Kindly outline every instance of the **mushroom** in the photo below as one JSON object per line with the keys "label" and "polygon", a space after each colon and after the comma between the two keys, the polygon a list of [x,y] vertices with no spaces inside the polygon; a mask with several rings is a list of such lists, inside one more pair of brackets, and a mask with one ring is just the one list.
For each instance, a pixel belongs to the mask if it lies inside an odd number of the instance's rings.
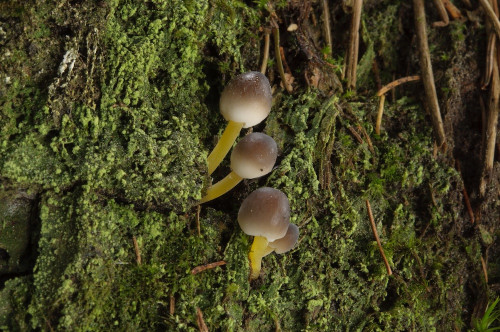
{"label": "mushroom", "polygon": [[222,115],[229,122],[221,137],[214,149],[207,158],[208,168],[208,173],[211,175],[227,154],[242,128],[247,128],[256,125],[265,119],[271,110],[272,96],[270,84],[266,76],[259,72],[252,71],[238,75],[232,79],[224,89],[221,95],[220,102],[220,110]]}
{"label": "mushroom", "polygon": [[269,173],[272,169],[276,161],[278,152],[277,145],[273,138],[263,133],[251,133],[240,140],[232,151],[231,158],[231,173],[220,181],[208,188],[205,196],[201,199],[200,204],[214,199],[226,193],[238,184],[243,178],[250,179],[260,177]]}
{"label": "mushroom", "polygon": [[286,234],[284,237],[268,243],[268,247],[274,250],[277,254],[281,254],[287,252],[293,248],[297,242],[299,234],[299,227],[294,224],[290,223]]}
{"label": "mushroom", "polygon": [[[249,253],[249,258],[251,270],[250,279],[256,279],[260,274],[262,258],[275,250],[281,253],[292,248],[295,242],[284,239],[288,237],[292,240],[298,238],[298,229],[296,230],[291,225],[289,221],[290,217],[290,211],[289,202],[285,194],[279,190],[267,187],[263,187],[254,191],[243,201],[238,214],[238,222],[244,233],[254,236],[254,240]],[[285,245],[285,242],[294,243],[290,245]],[[270,246],[271,242],[274,247]],[[290,233],[289,237],[287,233]]]}

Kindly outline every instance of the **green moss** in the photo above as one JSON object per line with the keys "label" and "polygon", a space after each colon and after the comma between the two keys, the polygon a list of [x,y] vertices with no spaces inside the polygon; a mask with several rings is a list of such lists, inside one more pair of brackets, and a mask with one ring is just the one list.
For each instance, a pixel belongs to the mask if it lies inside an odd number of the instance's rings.
{"label": "green moss", "polygon": [[2,191],[0,194],[0,248],[3,252],[0,261],[0,274],[16,273],[23,272],[28,269],[27,259],[28,247],[30,243],[31,219],[32,209],[33,211],[32,201],[27,197],[23,197],[23,193],[12,191]]}
{"label": "green moss", "polygon": [[29,286],[32,282],[31,277],[20,277],[7,280],[0,291],[0,329],[8,331],[13,330],[24,331],[29,330],[29,325],[28,318],[26,314],[26,308],[29,303]]}
{"label": "green moss", "polygon": [[[256,39],[258,12],[239,1],[110,1],[99,4],[83,0],[76,16],[68,16],[69,3],[26,9],[30,6],[12,5],[11,15],[35,22],[20,39],[48,47],[31,61],[22,44],[9,42],[10,60],[6,75],[13,76],[10,86],[1,88],[1,174],[12,184],[38,193],[38,209],[34,218],[40,225],[37,262],[29,277],[11,277],[0,289],[0,327],[14,329],[108,330],[197,330],[196,308],[200,308],[210,330],[331,330],[431,330],[434,326],[462,327],[466,280],[459,279],[472,270],[469,262],[478,261],[480,246],[476,240],[463,241],[453,225],[464,215],[456,203],[461,187],[457,173],[432,155],[431,129],[419,104],[405,97],[386,107],[383,134],[375,137],[372,123],[377,101],[348,94],[326,98],[319,91],[298,89],[293,97],[277,89],[272,115],[266,120],[265,131],[277,140],[280,150],[279,165],[268,177],[239,186],[239,192],[200,210],[201,236],[197,233],[195,204],[207,183],[205,159],[213,137],[224,126],[214,101],[226,78],[256,62]],[[252,240],[240,231],[235,221],[240,197],[263,184],[279,188],[289,197],[293,213],[292,221],[302,228],[298,247],[286,254],[265,257],[261,277],[250,284],[247,254]],[[366,12],[364,18],[384,23],[376,30],[366,27],[379,45],[372,48],[387,66],[393,60],[396,40],[376,39],[377,34],[389,35],[397,27],[396,15],[399,6],[389,0],[381,13]],[[62,60],[67,51],[78,53],[72,72],[58,73],[58,65],[51,64],[47,75],[22,75],[27,68],[37,73],[54,53]],[[368,222],[365,199],[371,202],[379,234],[395,276],[388,277]],[[192,275],[193,267],[225,259],[226,265]],[[75,31],[65,43],[55,33],[66,23]],[[364,87],[369,89],[368,64],[375,54],[366,53]],[[138,242],[142,263],[136,261],[133,238]],[[369,146],[364,131],[374,142]]]}

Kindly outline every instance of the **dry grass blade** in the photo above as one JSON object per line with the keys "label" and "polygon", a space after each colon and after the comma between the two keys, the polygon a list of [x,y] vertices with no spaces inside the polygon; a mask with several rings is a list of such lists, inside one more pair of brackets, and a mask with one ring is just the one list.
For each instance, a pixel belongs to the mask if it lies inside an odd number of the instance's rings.
{"label": "dry grass blade", "polygon": [[426,29],[426,24],[424,4],[424,0],[413,0],[414,8],[414,17],[416,28],[418,42],[420,66],[425,92],[434,130],[437,137],[439,147],[444,151],[446,148],[446,138],[438,101],[437,96],[431,62]]}
{"label": "dry grass blade", "polygon": [[368,200],[366,200],[366,207],[367,207],[370,224],[375,238],[380,252],[384,262],[387,272],[389,276],[392,275],[392,271],[384,252],[376,227],[371,208],[370,204]]}

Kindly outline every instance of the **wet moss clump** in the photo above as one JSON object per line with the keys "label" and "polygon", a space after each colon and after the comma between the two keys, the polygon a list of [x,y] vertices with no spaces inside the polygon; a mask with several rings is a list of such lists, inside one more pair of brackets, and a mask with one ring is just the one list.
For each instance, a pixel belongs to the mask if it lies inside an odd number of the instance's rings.
{"label": "wet moss clump", "polygon": [[[206,173],[206,158],[215,137],[225,126],[216,106],[220,90],[233,74],[257,68],[259,43],[258,27],[269,12],[237,1],[125,1],[113,0],[35,4],[10,1],[3,5],[0,40],[8,66],[0,68],[0,80],[9,77],[9,84],[0,86],[0,173],[2,177],[0,197],[21,189],[29,194],[31,207],[29,238],[36,252],[35,267],[0,275],[0,330],[147,330],[198,331],[198,309],[210,330],[266,331],[271,330],[431,330],[439,325],[451,329],[467,328],[470,316],[466,308],[471,279],[463,276],[476,274],[481,248],[478,238],[466,235],[466,212],[461,204],[463,183],[445,156],[434,156],[431,126],[413,90],[386,103],[382,135],[375,135],[372,123],[378,100],[350,92],[331,94],[298,83],[293,95],[282,92],[274,68],[267,68],[275,89],[273,110],[266,122],[255,129],[276,138],[280,152],[276,169],[266,178],[242,183],[234,192],[196,210],[196,204],[210,181]],[[283,190],[291,201],[292,222],[301,227],[299,245],[288,254],[266,256],[260,278],[250,283],[247,254],[252,240],[237,227],[236,217],[241,200],[251,191],[264,185]],[[398,42],[395,15],[402,7],[395,1],[380,1],[368,7],[364,19],[365,56],[359,91],[374,89],[368,65],[378,56],[390,68]],[[364,202],[370,200],[381,241],[394,274],[388,277],[371,231]],[[223,259],[226,265],[195,273],[192,268]],[[371,17],[385,24],[378,31],[370,28]],[[290,61],[296,78],[304,73]],[[287,10],[283,3],[276,3],[276,9]],[[33,23],[24,29],[20,28],[26,20]]]}

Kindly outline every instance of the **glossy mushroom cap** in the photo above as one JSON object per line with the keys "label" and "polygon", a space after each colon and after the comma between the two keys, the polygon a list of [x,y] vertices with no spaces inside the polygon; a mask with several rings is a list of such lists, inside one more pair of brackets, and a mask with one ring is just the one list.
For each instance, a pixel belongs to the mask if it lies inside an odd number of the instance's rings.
{"label": "glossy mushroom cap", "polygon": [[242,230],[248,235],[265,237],[269,242],[284,237],[289,227],[290,211],[288,199],[284,193],[276,189],[268,187],[262,187],[253,192],[243,201],[238,214],[238,222]]}
{"label": "glossy mushroom cap", "polygon": [[299,235],[299,228],[294,224],[290,223],[286,235],[282,238],[280,238],[272,242],[269,242],[268,246],[274,249],[275,253],[281,254],[286,252],[292,249],[295,245],[298,239]]}
{"label": "glossy mushroom cap", "polygon": [[243,128],[247,128],[256,125],[265,119],[268,115],[271,109],[272,97],[271,88],[268,80],[266,76],[259,72],[252,71],[238,75],[231,80],[224,89],[221,95],[220,102],[220,109],[221,113],[226,120],[235,122],[244,123]]}
{"label": "glossy mushroom cap", "polygon": [[231,169],[242,178],[250,179],[259,177],[268,174],[272,169],[276,161],[278,152],[277,145],[273,138],[263,133],[251,133],[240,140],[234,148],[231,155]]}

